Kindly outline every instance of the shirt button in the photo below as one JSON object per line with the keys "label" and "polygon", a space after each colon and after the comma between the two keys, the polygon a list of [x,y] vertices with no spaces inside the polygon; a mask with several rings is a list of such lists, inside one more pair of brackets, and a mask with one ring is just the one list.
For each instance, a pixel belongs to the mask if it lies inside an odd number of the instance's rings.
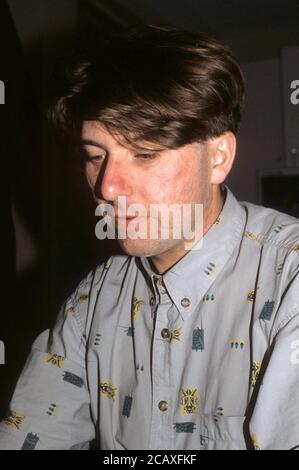
{"label": "shirt button", "polygon": [[161,330],[161,335],[163,339],[169,339],[171,335],[170,331],[166,328],[165,328]]}
{"label": "shirt button", "polygon": [[181,301],[181,305],[186,308],[190,306],[191,302],[188,298],[183,298]]}
{"label": "shirt button", "polygon": [[166,292],[165,287],[163,281],[162,277],[161,279],[160,277],[158,280],[158,285],[160,289],[161,294],[165,294]]}
{"label": "shirt button", "polygon": [[160,410],[161,411],[163,412],[168,410],[168,403],[165,401],[160,401],[158,406]]}
{"label": "shirt button", "polygon": [[151,297],[150,301],[150,305],[153,306],[155,304],[155,300],[154,297]]}

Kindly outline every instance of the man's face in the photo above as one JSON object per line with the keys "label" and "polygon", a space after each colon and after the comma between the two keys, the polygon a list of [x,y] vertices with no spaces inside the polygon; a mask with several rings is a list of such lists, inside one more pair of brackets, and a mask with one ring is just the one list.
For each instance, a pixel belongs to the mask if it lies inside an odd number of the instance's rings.
{"label": "man's face", "polygon": [[[118,203],[118,196],[125,196],[127,206],[138,203],[149,209],[151,204],[204,204],[204,227],[209,224],[209,220],[213,215],[213,193],[210,181],[210,166],[209,143],[201,144],[197,143],[184,146],[175,150],[164,150],[156,152],[153,145],[153,151],[142,151],[122,145],[103,126],[93,121],[85,121],[82,127],[82,144],[87,157],[85,169],[88,183],[98,204],[103,203],[111,203],[117,215],[119,210]],[[151,239],[149,235],[146,239],[135,239],[127,238],[118,241],[126,254],[137,256],[168,256],[175,258],[180,252],[183,257],[184,239],[173,239],[170,235],[169,239]],[[138,221],[149,234],[149,225],[151,221],[150,210],[147,215]],[[115,221],[126,227],[133,219],[127,218]]]}

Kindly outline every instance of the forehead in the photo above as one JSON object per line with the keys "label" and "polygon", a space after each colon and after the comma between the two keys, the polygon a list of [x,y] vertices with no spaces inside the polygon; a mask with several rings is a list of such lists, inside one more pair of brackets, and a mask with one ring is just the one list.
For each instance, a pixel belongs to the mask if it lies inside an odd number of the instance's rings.
{"label": "forehead", "polygon": [[84,121],[82,125],[82,129],[81,136],[83,143],[90,140],[91,141],[95,140],[93,141],[107,142],[112,141],[110,142],[116,141],[114,137],[109,133],[105,126],[98,122],[94,121]]}

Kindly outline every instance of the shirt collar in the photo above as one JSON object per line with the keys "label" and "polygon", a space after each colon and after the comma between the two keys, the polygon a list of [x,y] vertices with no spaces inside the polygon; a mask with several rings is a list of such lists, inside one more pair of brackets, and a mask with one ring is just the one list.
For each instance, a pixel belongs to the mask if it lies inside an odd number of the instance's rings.
{"label": "shirt collar", "polygon": [[[163,281],[169,295],[179,311],[184,320],[195,310],[202,299],[232,255],[236,247],[241,241],[246,219],[246,212],[236,199],[228,187],[224,186],[226,193],[225,203],[220,214],[215,222],[204,236],[201,242],[198,242],[191,250],[168,271],[163,276]],[[148,258],[142,257],[140,261],[147,278],[150,278],[154,290],[154,282],[156,274],[153,270]],[[200,244],[201,243],[201,247],[197,249]]]}

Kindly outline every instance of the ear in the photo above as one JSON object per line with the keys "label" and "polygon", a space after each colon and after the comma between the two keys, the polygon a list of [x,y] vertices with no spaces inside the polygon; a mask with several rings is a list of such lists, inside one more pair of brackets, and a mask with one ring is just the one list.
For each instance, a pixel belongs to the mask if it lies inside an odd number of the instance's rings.
{"label": "ear", "polygon": [[220,136],[213,139],[210,141],[211,146],[210,150],[211,150],[210,158],[211,166],[211,178],[210,183],[218,185],[223,183],[230,171],[232,167],[234,161],[236,150],[236,140],[235,135],[231,132],[226,132]]}

